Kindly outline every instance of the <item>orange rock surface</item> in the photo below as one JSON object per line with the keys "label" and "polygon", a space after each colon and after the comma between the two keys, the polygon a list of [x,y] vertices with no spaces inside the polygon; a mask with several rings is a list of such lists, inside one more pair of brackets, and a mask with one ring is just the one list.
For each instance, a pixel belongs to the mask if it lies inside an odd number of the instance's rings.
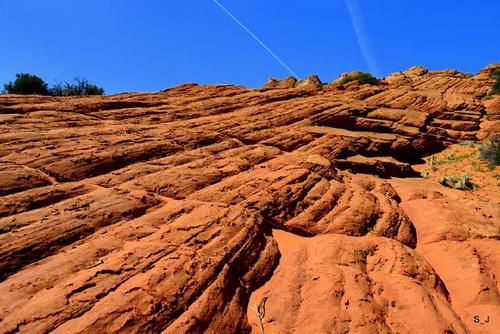
{"label": "orange rock surface", "polygon": [[461,155],[472,146],[460,146],[460,142],[490,138],[499,132],[500,98],[484,99],[494,81],[488,77],[495,64],[472,77],[453,71],[429,71],[419,66],[391,75],[376,85],[362,85],[358,82],[324,84],[314,75],[303,81],[271,79],[261,90],[227,85],[198,86],[190,83],[157,93],[133,93],[99,97],[55,97],[0,95],[0,333],[260,333],[445,333],[496,333],[500,325],[500,184],[498,170],[486,171],[461,161],[453,171],[469,170],[480,186],[476,191],[461,191],[440,186],[436,178],[450,172],[440,167],[427,178],[418,177],[430,156]]}

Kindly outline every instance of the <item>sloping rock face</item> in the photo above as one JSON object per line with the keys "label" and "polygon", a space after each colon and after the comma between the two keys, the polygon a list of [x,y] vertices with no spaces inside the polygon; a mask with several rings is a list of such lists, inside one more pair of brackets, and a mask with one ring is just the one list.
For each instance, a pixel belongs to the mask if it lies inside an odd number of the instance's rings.
{"label": "sloping rock face", "polygon": [[494,333],[500,302],[498,286],[499,268],[500,200],[481,202],[458,196],[456,190],[441,191],[439,186],[417,178],[411,165],[453,143],[490,135],[498,124],[498,100],[483,100],[493,82],[483,71],[475,78],[451,71],[431,72],[415,67],[372,86],[356,83],[323,85],[316,76],[300,82],[292,78],[271,81],[264,90],[224,85],[202,86],[187,84],[158,93],[130,94],[83,98],[57,98],[34,96],[0,96],[0,333],[133,333],[259,333],[346,333]]}

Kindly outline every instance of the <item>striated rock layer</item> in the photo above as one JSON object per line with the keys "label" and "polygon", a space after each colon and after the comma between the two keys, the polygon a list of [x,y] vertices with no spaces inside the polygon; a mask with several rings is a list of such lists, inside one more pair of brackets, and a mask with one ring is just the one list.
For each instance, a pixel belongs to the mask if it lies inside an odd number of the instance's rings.
{"label": "striated rock layer", "polygon": [[[158,93],[139,93],[83,98],[2,95],[0,106],[0,333],[132,333],[258,333],[262,329],[267,333],[494,333],[499,318],[500,202],[498,194],[487,201],[444,188],[434,182],[417,178],[412,165],[456,142],[488,138],[498,132],[500,98],[484,99],[493,82],[488,75],[493,65],[472,78],[455,71],[430,72],[420,66],[390,76],[375,86],[356,83],[322,85],[320,78],[270,80],[262,90],[226,85],[199,86],[190,83]],[[474,316],[491,319],[489,323],[474,323]]]}

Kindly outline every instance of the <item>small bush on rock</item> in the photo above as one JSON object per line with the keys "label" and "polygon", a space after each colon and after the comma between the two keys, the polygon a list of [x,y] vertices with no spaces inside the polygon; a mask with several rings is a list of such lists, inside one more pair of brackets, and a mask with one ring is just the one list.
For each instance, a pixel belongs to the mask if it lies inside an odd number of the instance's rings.
{"label": "small bush on rock", "polygon": [[488,162],[489,169],[493,169],[500,164],[500,136],[496,136],[495,138],[490,141],[484,142],[479,149],[480,159]]}
{"label": "small bush on rock", "polygon": [[66,82],[64,84],[58,83],[53,86],[50,90],[50,95],[55,96],[76,96],[99,95],[104,95],[104,89],[95,85],[96,84],[89,83],[86,79],[74,78],[75,83],[71,84]]}
{"label": "small bush on rock", "polygon": [[37,76],[26,73],[17,73],[15,81],[4,84],[4,91],[8,94],[33,94],[48,95],[49,91],[47,83],[41,78]]}
{"label": "small bush on rock", "polygon": [[358,81],[362,84],[367,84],[374,85],[378,83],[380,79],[378,79],[371,74],[370,73],[360,72],[353,72],[355,73],[348,74],[342,77],[338,80],[339,83],[344,84],[353,81]]}
{"label": "small bush on rock", "polygon": [[491,78],[496,80],[497,81],[493,84],[488,93],[488,96],[492,96],[495,95],[500,94],[500,68],[497,68],[492,71],[490,76]]}
{"label": "small bush on rock", "polygon": [[46,82],[38,76],[26,73],[17,73],[15,81],[4,84],[4,92],[8,94],[35,94],[57,96],[76,96],[99,95],[104,95],[104,89],[92,83],[85,79],[75,78],[73,83],[56,83],[53,87],[49,88]]}
{"label": "small bush on rock", "polygon": [[476,186],[472,181],[472,179],[467,175],[465,175],[461,177],[445,176],[440,179],[440,183],[445,186],[460,190],[473,190]]}

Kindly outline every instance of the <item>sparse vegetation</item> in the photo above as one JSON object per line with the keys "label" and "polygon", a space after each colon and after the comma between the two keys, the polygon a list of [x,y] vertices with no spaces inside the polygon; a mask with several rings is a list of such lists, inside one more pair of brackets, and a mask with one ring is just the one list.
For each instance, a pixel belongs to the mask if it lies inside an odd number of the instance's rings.
{"label": "sparse vegetation", "polygon": [[104,89],[92,83],[85,79],[75,78],[73,83],[63,82],[65,83],[56,83],[53,87],[49,88],[47,83],[41,78],[36,75],[25,73],[17,73],[15,81],[4,84],[4,92],[8,94],[33,94],[57,96],[75,96],[98,95],[104,95]]}
{"label": "sparse vegetation", "polygon": [[[493,115],[492,113],[488,113],[488,112],[484,115],[484,119],[487,120],[491,120]],[[490,100],[492,97],[491,95]]]}
{"label": "sparse vegetation", "polygon": [[440,183],[445,186],[453,188],[459,190],[474,190],[476,186],[472,181],[472,179],[467,175],[460,177],[449,176],[445,176],[440,179]]}
{"label": "sparse vegetation", "polygon": [[429,177],[429,175],[428,171],[424,170],[420,172],[420,176],[425,179]]}
{"label": "sparse vegetation", "polygon": [[491,96],[500,94],[500,68],[495,68],[491,73],[490,77],[496,81],[492,86],[489,91],[487,97],[493,97]]}
{"label": "sparse vegetation", "polygon": [[463,140],[465,141],[461,141],[460,144],[461,146],[465,146],[469,147],[474,145],[474,142],[473,142],[469,140]]}
{"label": "sparse vegetation", "polygon": [[360,72],[353,72],[355,73],[348,74],[340,78],[338,81],[340,84],[344,84],[353,81],[358,81],[362,84],[367,84],[374,85],[378,83],[380,79],[378,79],[371,74],[370,73]]}
{"label": "sparse vegetation", "polygon": [[[433,172],[437,170],[437,166],[459,162],[464,160],[467,159],[471,158],[471,154],[467,153],[460,155],[456,155],[453,153],[449,153],[443,158],[445,159],[440,159],[438,160],[435,155],[430,156],[428,160],[427,159],[427,164],[431,170]],[[466,143],[465,143],[461,145],[466,145]],[[472,143],[469,145],[473,145]]]}
{"label": "sparse vegetation", "polygon": [[483,172],[487,171],[483,168],[482,164],[475,160],[472,160],[471,163],[474,169],[474,171],[483,173]]}
{"label": "sparse vegetation", "polygon": [[77,77],[74,79],[75,83],[73,84],[66,82],[64,84],[60,83],[55,84],[49,91],[51,96],[75,96],[98,95],[104,95],[104,89],[97,86],[97,85],[90,83],[85,79],[81,79]]}
{"label": "sparse vegetation", "polygon": [[428,164],[432,171],[436,171],[437,167],[436,169],[436,159],[434,155],[433,155],[429,158],[428,163]]}
{"label": "sparse vegetation", "polygon": [[496,166],[500,165],[500,135],[490,141],[484,142],[481,146],[479,150],[479,155],[481,160],[488,162],[488,166],[490,170],[494,169]]}
{"label": "sparse vegetation", "polygon": [[483,193],[488,192],[491,185],[487,178],[494,177],[494,170],[500,160],[500,135],[493,140],[481,143],[470,141],[462,141],[459,146],[452,147],[445,151],[439,154],[427,157],[426,161],[428,165],[420,170],[420,177],[426,179],[434,180],[448,187],[461,190],[477,190],[480,188]]}
{"label": "sparse vegetation", "polygon": [[469,154],[465,154],[459,155],[457,156],[452,153],[446,155],[444,160],[435,161],[434,164],[436,165],[440,165],[458,162],[462,161],[471,157],[471,155]]}
{"label": "sparse vegetation", "polygon": [[260,332],[261,334],[265,334],[264,324],[265,320],[265,307],[268,297],[264,297],[260,302],[259,304],[255,305],[255,311],[256,311],[259,322],[260,328]]}

